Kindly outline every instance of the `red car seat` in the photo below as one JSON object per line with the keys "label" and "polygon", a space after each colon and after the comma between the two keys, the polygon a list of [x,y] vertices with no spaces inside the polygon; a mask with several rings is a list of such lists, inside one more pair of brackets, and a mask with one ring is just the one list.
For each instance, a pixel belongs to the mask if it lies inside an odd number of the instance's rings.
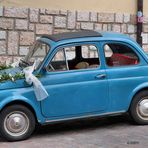
{"label": "red car seat", "polygon": [[121,65],[119,66],[126,65],[134,65],[138,63],[138,60],[125,55],[116,53],[117,54],[113,54],[110,58],[107,63],[109,66],[118,66]]}

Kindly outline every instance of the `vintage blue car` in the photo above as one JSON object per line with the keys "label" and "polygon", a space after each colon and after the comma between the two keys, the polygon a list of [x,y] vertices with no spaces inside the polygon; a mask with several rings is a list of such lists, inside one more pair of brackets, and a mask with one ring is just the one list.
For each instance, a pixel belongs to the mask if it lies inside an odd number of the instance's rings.
{"label": "vintage blue car", "polygon": [[0,132],[2,136],[9,141],[14,141],[26,139],[33,133],[36,124],[44,125],[45,124],[69,120],[108,115],[119,115],[128,112],[137,124],[148,124],[148,56],[136,42],[131,39],[126,35],[116,33],[106,32],[99,33],[94,31],[80,31],[76,32],[73,32],[50,35],[43,35],[37,40],[24,58],[20,60],[18,67],[5,70],[5,73],[12,73],[12,74],[20,72],[25,68],[33,65],[34,60],[38,58],[38,65],[33,73],[35,75],[41,75],[38,79],[44,87],[48,94],[46,98],[38,100],[41,97],[35,95],[33,84],[28,84],[25,82],[25,78],[18,79],[14,82],[8,80],[4,82],[0,83]]}

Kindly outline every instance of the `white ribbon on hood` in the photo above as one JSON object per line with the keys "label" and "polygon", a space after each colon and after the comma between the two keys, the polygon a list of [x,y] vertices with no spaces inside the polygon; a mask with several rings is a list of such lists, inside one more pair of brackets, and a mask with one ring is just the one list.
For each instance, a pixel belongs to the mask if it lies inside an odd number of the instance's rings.
{"label": "white ribbon on hood", "polygon": [[41,101],[45,99],[49,96],[48,93],[42,84],[38,79],[37,77],[32,74],[35,69],[36,65],[36,60],[33,65],[34,66],[30,66],[23,69],[23,71],[25,75],[26,82],[31,85],[33,83],[34,88],[34,92],[37,99],[37,101]]}

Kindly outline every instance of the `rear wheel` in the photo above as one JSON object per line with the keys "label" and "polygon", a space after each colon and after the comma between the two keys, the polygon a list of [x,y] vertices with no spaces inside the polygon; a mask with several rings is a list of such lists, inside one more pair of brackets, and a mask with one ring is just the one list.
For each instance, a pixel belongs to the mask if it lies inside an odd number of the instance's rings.
{"label": "rear wheel", "polygon": [[17,141],[27,139],[33,132],[35,128],[35,118],[33,113],[26,107],[22,105],[11,105],[13,106],[9,106],[5,108],[4,109],[0,114],[0,132],[3,138],[4,138],[9,141]]}
{"label": "rear wheel", "polygon": [[145,125],[148,124],[148,91],[145,91],[141,92],[134,97],[130,107],[130,110],[129,110],[132,117],[137,124],[141,124]]}

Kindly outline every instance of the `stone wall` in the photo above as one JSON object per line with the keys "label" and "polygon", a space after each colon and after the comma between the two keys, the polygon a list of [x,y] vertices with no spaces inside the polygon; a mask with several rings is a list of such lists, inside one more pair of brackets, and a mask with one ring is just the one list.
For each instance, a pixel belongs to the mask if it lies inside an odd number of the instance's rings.
{"label": "stone wall", "polygon": [[[43,34],[50,34],[68,31],[71,31],[83,29],[87,29],[99,31],[111,31],[120,32],[128,34],[135,39],[136,37],[136,16],[131,14],[111,13],[92,12],[68,11],[53,10],[41,9],[24,8],[4,7],[0,7],[0,62],[8,61],[7,63],[16,61],[19,58],[25,55],[29,49],[29,46],[33,43],[35,39]],[[144,17],[143,38],[143,46],[146,51],[148,51],[148,17]]]}

